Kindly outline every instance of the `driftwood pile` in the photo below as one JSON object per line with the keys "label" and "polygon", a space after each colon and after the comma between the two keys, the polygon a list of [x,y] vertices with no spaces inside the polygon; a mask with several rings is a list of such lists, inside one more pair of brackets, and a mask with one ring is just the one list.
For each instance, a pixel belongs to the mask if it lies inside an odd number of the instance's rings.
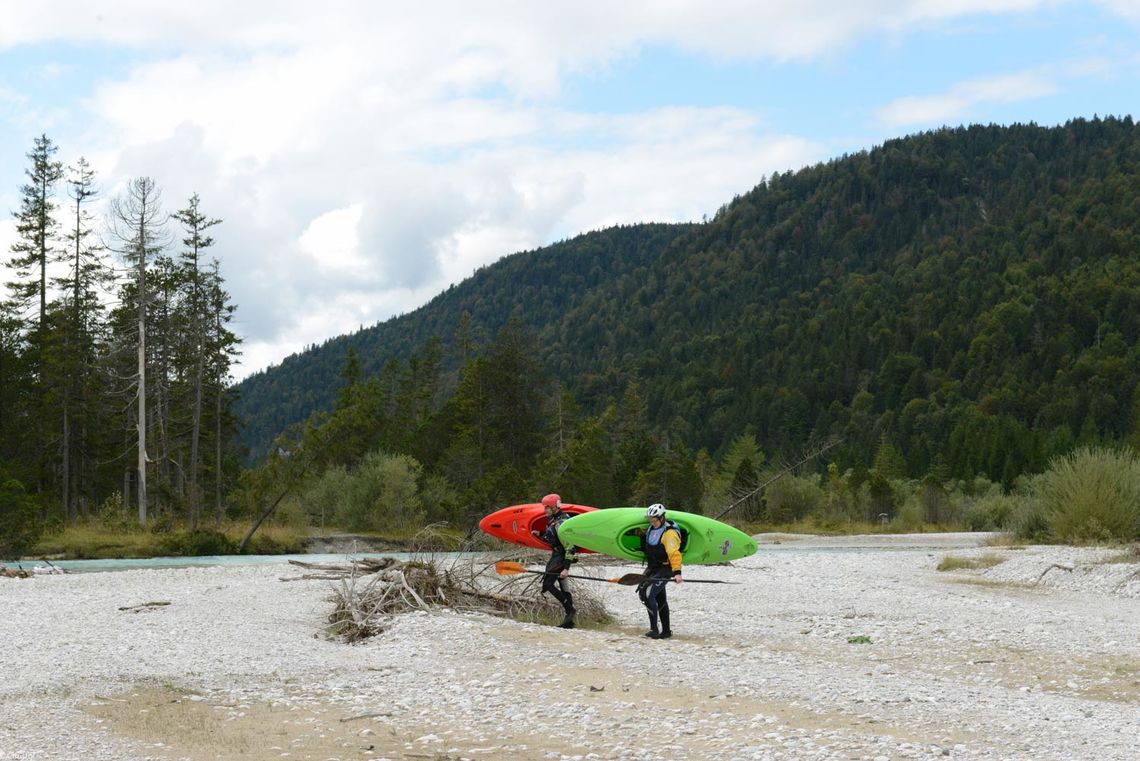
{"label": "driftwood pile", "polygon": [[346,579],[373,574],[387,569],[401,562],[392,557],[384,556],[377,558],[366,558],[352,559],[343,564],[312,563],[289,559],[289,564],[308,570],[318,571],[318,573],[306,573],[299,576],[289,577],[281,577],[281,581],[311,580],[315,579],[334,580]]}
{"label": "driftwood pile", "polygon": [[[336,567],[328,566],[318,569],[330,576],[312,576],[308,578],[332,578],[340,581],[333,594],[334,609],[328,618],[327,630],[330,636],[353,642],[382,633],[399,613],[447,608],[463,612],[478,612],[530,622],[557,623],[564,615],[561,606],[541,592],[541,575],[500,577],[494,574],[494,562],[469,558],[439,560],[430,557],[406,561],[383,557]],[[604,624],[611,620],[599,598],[583,584],[573,587],[578,623]]]}
{"label": "driftwood pile", "polygon": [[67,572],[63,569],[54,565],[49,561],[43,560],[44,565],[35,565],[29,570],[24,568],[18,562],[16,568],[11,568],[0,564],[0,578],[31,578],[39,575],[62,574]]}

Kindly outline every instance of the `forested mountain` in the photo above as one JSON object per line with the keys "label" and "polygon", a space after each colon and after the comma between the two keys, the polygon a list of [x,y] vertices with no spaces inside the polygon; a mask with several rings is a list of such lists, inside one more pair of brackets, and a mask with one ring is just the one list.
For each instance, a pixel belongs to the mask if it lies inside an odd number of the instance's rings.
{"label": "forested mountain", "polygon": [[652,426],[692,447],[718,453],[741,433],[752,433],[767,452],[793,451],[814,436],[839,432],[845,443],[833,458],[844,467],[868,465],[885,442],[902,454],[905,474],[968,477],[979,473],[1007,483],[1078,443],[1132,441],[1137,437],[1140,369],[1140,130],[1128,119],[1077,120],[1057,128],[975,126],[917,134],[800,171],[774,175],[700,225],[643,225],[596,232],[545,249],[506,257],[412,313],[325,344],[243,381],[238,411],[248,422],[247,441],[256,459],[279,430],[333,404],[349,347],[354,347],[364,376],[376,375],[390,359],[407,359],[438,335],[446,367],[459,367],[464,356],[514,316],[537,333],[541,363],[587,411],[598,412],[637,380]]}
{"label": "forested mountain", "polygon": [[[568,315],[581,314],[583,305],[601,291],[619,298],[633,293],[668,244],[695,226],[647,224],[596,231],[538,250],[514,254],[477,271],[472,277],[440,294],[423,307],[353,334],[332,338],[321,345],[286,358],[281,365],[251,375],[236,386],[241,395],[235,411],[246,421],[245,438],[253,459],[259,459],[275,436],[290,424],[302,421],[314,410],[329,410],[343,381],[340,376],[349,347],[354,347],[364,377],[376,375],[391,360],[406,360],[436,335],[445,347],[443,361],[449,387],[455,384],[455,371],[470,354],[483,345],[513,316],[540,334],[544,361],[563,355],[563,329]],[[573,362],[561,361],[559,371],[578,374]],[[565,383],[578,387],[575,377],[566,377]]]}

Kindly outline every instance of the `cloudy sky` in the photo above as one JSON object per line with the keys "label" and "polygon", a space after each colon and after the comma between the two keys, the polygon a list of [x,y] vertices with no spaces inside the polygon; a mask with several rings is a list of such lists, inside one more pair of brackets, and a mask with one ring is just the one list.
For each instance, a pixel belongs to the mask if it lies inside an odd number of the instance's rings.
{"label": "cloudy sky", "polygon": [[27,159],[35,136],[46,133],[60,148],[57,157],[69,165],[82,155],[96,168],[104,199],[115,197],[130,177],[153,176],[172,212],[197,191],[203,211],[225,222],[212,230],[245,345],[239,378],[305,347],[409,311],[499,257],[619,223],[699,220],[770,175],[875,146],[886,139],[945,125],[1028,122],[1054,126],[1074,117],[1133,114],[1140,95],[1140,0],[658,0],[651,2],[436,1],[397,4],[372,0],[197,0],[189,4],[146,0],[2,0],[0,16],[0,256],[7,262]]}

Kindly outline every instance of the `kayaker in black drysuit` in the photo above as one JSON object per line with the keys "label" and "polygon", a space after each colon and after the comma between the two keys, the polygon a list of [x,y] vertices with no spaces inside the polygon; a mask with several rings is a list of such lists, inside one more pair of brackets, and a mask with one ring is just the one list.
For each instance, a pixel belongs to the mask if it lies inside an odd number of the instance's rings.
{"label": "kayaker in black drysuit", "polygon": [[[645,579],[638,585],[638,595],[648,611],[650,629],[644,636],[654,639],[666,639],[671,637],[670,614],[666,592],[668,582],[682,583],[681,537],[679,531],[666,521],[664,505],[657,503],[649,506],[645,512],[651,527],[641,536],[641,546],[646,558],[647,565],[644,573]],[[657,628],[659,617],[661,626]]]}
{"label": "kayaker in black drysuit", "polygon": [[575,626],[574,618],[576,611],[573,605],[573,597],[569,590],[567,578],[576,547],[565,548],[558,536],[558,527],[571,516],[561,510],[562,503],[558,494],[548,494],[541,500],[547,517],[547,525],[542,533],[532,530],[532,534],[549,544],[552,550],[543,577],[542,592],[550,594],[564,607],[565,615],[559,627],[571,629]]}

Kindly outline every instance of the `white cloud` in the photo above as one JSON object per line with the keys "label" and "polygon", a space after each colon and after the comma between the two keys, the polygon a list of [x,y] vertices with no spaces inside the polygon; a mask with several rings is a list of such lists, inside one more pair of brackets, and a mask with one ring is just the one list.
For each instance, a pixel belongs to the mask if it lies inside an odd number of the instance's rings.
{"label": "white cloud", "polygon": [[956,84],[943,93],[933,95],[905,97],[896,100],[879,110],[878,117],[885,124],[892,127],[935,126],[967,120],[973,108],[985,103],[1010,103],[1035,99],[1058,91],[1058,85],[1042,72],[1024,72],[1015,74],[977,79]]}
{"label": "white cloud", "polygon": [[[433,0],[399,7],[363,0],[314,3],[309,0],[273,0],[272,4],[203,0],[188,4],[155,3],[150,0],[117,0],[93,5],[83,0],[45,0],[37,4],[19,3],[5,9],[5,24],[0,29],[0,49],[47,40],[91,41],[142,48],[210,45],[233,52],[302,49],[324,44],[370,58],[387,57],[387,73],[431,70],[438,86],[462,89],[503,83],[516,92],[532,95],[556,91],[566,68],[593,67],[651,43],[675,44],[708,55],[801,59],[825,55],[865,33],[966,16],[1024,12],[1077,0],[866,0],[856,3],[840,0],[668,0],[651,5],[584,0],[573,3],[535,3],[523,0],[476,4],[463,0]],[[1099,0],[1109,11],[1135,17],[1133,0]]]}
{"label": "white cloud", "polygon": [[1140,22],[1140,4],[1135,0],[1099,0],[1098,4],[1102,6],[1109,12],[1135,22]]}
{"label": "white cloud", "polygon": [[[16,229],[16,221],[13,219],[4,219],[0,221],[0,256],[2,256],[2,261],[6,263],[10,257],[11,246],[17,242],[19,238]],[[7,282],[13,275],[5,268],[2,272],[4,276],[3,282]]]}
{"label": "white cloud", "polygon": [[314,219],[301,234],[298,241],[300,249],[311,257],[321,272],[342,272],[353,277],[363,275],[367,262],[360,256],[357,229],[361,214],[361,205],[355,204],[345,208],[332,210]]}
{"label": "white cloud", "polygon": [[[130,63],[122,76],[102,78],[69,118],[89,127],[71,151],[87,154],[112,194],[130,175],[155,176],[172,211],[198,191],[204,212],[225,220],[214,232],[225,279],[239,309],[236,326],[246,337],[243,374],[311,344],[409,310],[478,267],[508,254],[609,224],[697,219],[774,172],[824,158],[824,147],[797,136],[770,131],[754,113],[732,108],[652,108],[604,116],[561,106],[559,97],[569,72],[599,72],[650,45],[673,46],[720,59],[808,60],[830,56],[865,37],[967,16],[1031,11],[1052,0],[708,0],[700,3],[669,0],[651,6],[590,0],[561,4],[451,0],[396,6],[364,0],[276,0],[272,4],[203,0],[188,5],[136,0],[90,3],[79,0],[49,0],[6,7],[0,49],[63,41],[112,47]],[[1036,97],[1052,86],[1046,73],[1031,73],[966,82],[937,95],[896,100],[879,114],[890,125],[954,121],[978,104]],[[11,102],[49,129],[68,114],[21,102],[22,93],[0,89],[0,102]]]}

